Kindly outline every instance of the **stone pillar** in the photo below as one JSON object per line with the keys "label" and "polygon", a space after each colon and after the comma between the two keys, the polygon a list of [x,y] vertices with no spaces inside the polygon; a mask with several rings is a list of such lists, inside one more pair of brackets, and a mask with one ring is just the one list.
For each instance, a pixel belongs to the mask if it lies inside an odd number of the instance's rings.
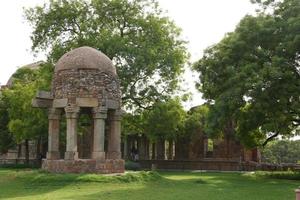
{"label": "stone pillar", "polygon": [[121,153],[120,149],[121,139],[121,115],[120,111],[117,110],[112,112],[110,118],[109,117],[110,122],[108,138],[108,147],[107,158],[110,159],[121,159]]}
{"label": "stone pillar", "polygon": [[101,160],[105,160],[104,141],[105,143],[105,120],[107,117],[107,108],[105,107],[95,107],[97,108],[93,108],[94,128],[93,132],[94,136],[93,145],[93,149],[92,158],[94,159]]}
{"label": "stone pillar", "polygon": [[66,116],[67,128],[66,141],[66,145],[65,160],[71,160],[78,159],[77,142],[77,122],[80,108],[79,107],[69,106],[65,108]]}
{"label": "stone pillar", "polygon": [[60,159],[59,144],[59,130],[61,113],[60,110],[53,108],[49,108],[48,115],[49,124],[48,127],[48,146],[47,159],[51,160],[55,160]]}

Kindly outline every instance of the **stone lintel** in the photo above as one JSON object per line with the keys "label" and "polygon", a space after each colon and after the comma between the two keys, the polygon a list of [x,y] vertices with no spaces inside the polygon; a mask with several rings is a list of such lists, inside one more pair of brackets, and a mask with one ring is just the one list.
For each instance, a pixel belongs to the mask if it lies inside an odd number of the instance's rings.
{"label": "stone lintel", "polygon": [[78,105],[80,107],[97,107],[98,105],[98,99],[96,98],[76,98],[76,105]]}
{"label": "stone lintel", "polygon": [[68,99],[66,98],[62,99],[54,99],[53,102],[53,107],[56,108],[62,108],[66,107],[68,103]]}
{"label": "stone lintel", "polygon": [[121,106],[119,101],[114,100],[110,99],[106,99],[105,104],[107,108],[112,109],[120,109]]}
{"label": "stone lintel", "polygon": [[32,100],[32,107],[41,108],[47,108],[52,107],[53,100],[49,99],[42,99],[36,98]]}
{"label": "stone lintel", "polygon": [[38,91],[36,94],[36,98],[43,99],[51,99],[52,101],[53,98],[50,92],[48,91]]}

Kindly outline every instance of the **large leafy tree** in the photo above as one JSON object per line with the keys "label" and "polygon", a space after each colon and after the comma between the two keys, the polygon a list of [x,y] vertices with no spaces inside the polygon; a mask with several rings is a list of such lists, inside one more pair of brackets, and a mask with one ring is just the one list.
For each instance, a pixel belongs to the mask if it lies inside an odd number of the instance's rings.
{"label": "large leafy tree", "polygon": [[93,0],[89,1],[75,0],[53,0],[42,6],[38,6],[34,8],[30,8],[25,11],[27,19],[33,27],[33,31],[31,37],[33,44],[32,49],[38,52],[48,52],[48,58],[50,62],[54,63],[66,52],[73,48],[86,45],[100,50],[111,58],[116,65],[120,80],[123,96],[122,100],[125,105],[130,108],[134,107],[147,108],[153,104],[157,100],[166,98],[170,95],[178,88],[179,76],[183,71],[184,64],[188,56],[186,52],[185,42],[180,39],[180,30],[169,18],[164,16],[156,1],[150,0]]}
{"label": "large leafy tree", "polygon": [[263,9],[255,16],[247,16],[242,19],[234,32],[227,34],[222,41],[206,50],[202,59],[197,62],[194,66],[196,70],[200,72],[199,90],[203,92],[204,96],[210,104],[211,108],[209,113],[207,130],[210,134],[225,133],[228,135],[237,135],[247,146],[264,145],[274,138],[280,135],[290,137],[299,133],[300,117],[299,119],[300,107],[300,6],[300,0],[288,0],[280,1],[269,0],[265,1],[255,1],[261,4]]}
{"label": "large leafy tree", "polygon": [[261,152],[262,154],[262,162],[272,163],[276,164],[287,163],[299,163],[300,161],[300,140],[295,141],[285,140],[276,140],[271,142],[267,145],[265,147]]}

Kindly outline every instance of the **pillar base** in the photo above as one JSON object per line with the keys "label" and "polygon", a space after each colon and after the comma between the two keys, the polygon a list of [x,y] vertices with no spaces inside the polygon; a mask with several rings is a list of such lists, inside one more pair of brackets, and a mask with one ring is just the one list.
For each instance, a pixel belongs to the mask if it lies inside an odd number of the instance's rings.
{"label": "pillar base", "polygon": [[120,173],[124,173],[125,171],[125,164],[124,160],[120,159],[111,159],[101,160],[89,159],[67,160],[51,160],[43,159],[42,164],[42,169],[53,173],[97,173],[101,174]]}
{"label": "pillar base", "polygon": [[92,151],[92,158],[98,160],[105,160],[105,152],[94,151],[93,153]]}
{"label": "pillar base", "polygon": [[67,160],[74,160],[78,159],[78,152],[72,151],[69,151],[65,152],[65,154],[64,159]]}
{"label": "pillar base", "polygon": [[121,152],[117,151],[109,151],[111,152],[107,152],[107,158],[110,159],[121,159]]}
{"label": "pillar base", "polygon": [[49,160],[55,160],[60,159],[60,152],[56,151],[49,151],[51,152],[47,152],[46,158]]}
{"label": "pillar base", "polygon": [[296,196],[296,200],[300,200],[300,188],[295,190]]}

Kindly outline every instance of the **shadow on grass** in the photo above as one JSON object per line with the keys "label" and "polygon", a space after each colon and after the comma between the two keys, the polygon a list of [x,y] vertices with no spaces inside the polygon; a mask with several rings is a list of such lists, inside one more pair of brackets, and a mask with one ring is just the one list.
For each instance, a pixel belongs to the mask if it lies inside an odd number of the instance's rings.
{"label": "shadow on grass", "polygon": [[[50,193],[52,199],[108,199],[112,200],[117,199],[141,199],[158,200],[162,199],[166,200],[171,199],[181,200],[188,199],[211,199],[221,199],[262,200],[271,200],[294,199],[294,190],[300,183],[296,181],[278,180],[274,180],[258,178],[237,173],[203,173],[181,172],[163,172],[159,173],[153,172],[145,172],[131,173],[120,176],[106,176],[90,174],[54,174],[33,170],[26,171],[22,170],[18,171],[14,170],[0,170],[0,199],[22,197],[33,199],[43,198]],[[55,193],[51,193],[58,190],[62,190]]]}
{"label": "shadow on grass", "polygon": [[106,184],[115,184],[138,183],[153,181],[156,181],[162,178],[158,173],[154,172],[150,172],[128,173],[124,175],[108,176],[93,174],[60,174],[48,173],[40,170],[26,169],[0,169],[0,186],[1,190],[0,195],[0,199],[12,198],[21,197],[30,197],[34,198],[33,196],[46,194],[54,191],[63,189],[65,187],[70,186],[74,186],[74,188],[79,188],[77,186],[91,183]]}

